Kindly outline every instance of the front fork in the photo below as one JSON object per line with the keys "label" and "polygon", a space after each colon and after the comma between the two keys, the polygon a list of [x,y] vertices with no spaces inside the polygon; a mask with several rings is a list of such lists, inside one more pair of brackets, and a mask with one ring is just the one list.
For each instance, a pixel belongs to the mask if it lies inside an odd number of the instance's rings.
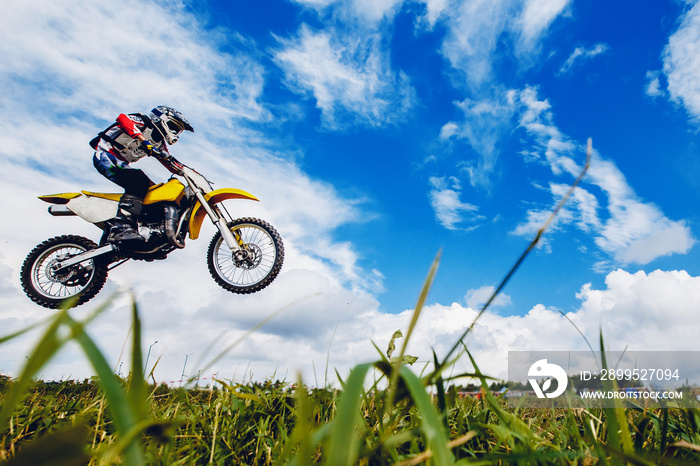
{"label": "front fork", "polygon": [[239,240],[229,228],[225,217],[216,206],[211,207],[200,190],[196,190],[195,195],[209,217],[220,232],[224,240],[235,258],[240,259],[244,252],[239,242]]}

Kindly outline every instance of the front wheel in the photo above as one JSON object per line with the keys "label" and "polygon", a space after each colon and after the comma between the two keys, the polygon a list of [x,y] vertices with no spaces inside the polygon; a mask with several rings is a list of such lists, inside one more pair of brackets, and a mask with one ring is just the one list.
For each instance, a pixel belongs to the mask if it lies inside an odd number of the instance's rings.
{"label": "front wheel", "polygon": [[37,304],[48,308],[55,309],[73,300],[72,305],[77,306],[86,302],[96,295],[102,288],[106,281],[108,272],[106,264],[96,259],[91,260],[63,269],[56,268],[58,262],[98,247],[95,243],[86,238],[72,235],[64,235],[47,240],[35,247],[26,258],[21,269],[21,284],[28,297]]}
{"label": "front wheel", "polygon": [[242,248],[240,256],[234,256],[219,231],[212,239],[207,254],[208,268],[214,280],[222,287],[231,292],[241,294],[253,293],[261,290],[267,286],[276,278],[280,271],[284,260],[284,248],[280,237],[275,228],[266,222],[255,218],[242,218],[233,221],[227,225],[238,241]]}

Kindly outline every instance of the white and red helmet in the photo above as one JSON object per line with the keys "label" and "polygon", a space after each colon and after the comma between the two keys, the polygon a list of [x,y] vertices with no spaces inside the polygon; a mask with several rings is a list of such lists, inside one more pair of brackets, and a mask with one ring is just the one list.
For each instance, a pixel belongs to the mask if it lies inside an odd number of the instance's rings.
{"label": "white and red helmet", "polygon": [[170,107],[164,106],[159,106],[152,109],[148,116],[155,127],[161,134],[168,145],[171,145],[178,141],[179,134],[184,131],[194,132],[193,128],[182,113]]}

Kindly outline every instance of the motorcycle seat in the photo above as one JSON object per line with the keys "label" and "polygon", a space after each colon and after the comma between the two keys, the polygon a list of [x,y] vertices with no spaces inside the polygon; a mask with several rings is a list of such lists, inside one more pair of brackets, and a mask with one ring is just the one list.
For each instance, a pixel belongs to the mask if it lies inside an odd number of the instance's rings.
{"label": "motorcycle seat", "polygon": [[[91,197],[96,197],[115,201],[119,201],[123,193],[104,193],[94,192],[82,190],[82,194]],[[164,185],[163,183],[159,183],[149,187],[149,192],[150,192]]]}

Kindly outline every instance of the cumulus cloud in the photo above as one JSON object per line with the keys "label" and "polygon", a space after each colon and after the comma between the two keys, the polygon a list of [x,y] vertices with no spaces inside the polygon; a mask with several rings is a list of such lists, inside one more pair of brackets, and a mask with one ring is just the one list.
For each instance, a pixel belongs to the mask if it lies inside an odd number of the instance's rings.
{"label": "cumulus cloud", "polygon": [[[676,253],[686,254],[696,242],[684,220],[672,220],[666,217],[658,207],[639,198],[615,164],[595,152],[586,178],[581,186],[574,193],[572,207],[567,207],[558,218],[555,228],[572,223],[585,232],[591,232],[595,237],[595,244],[619,264],[646,264],[659,257]],[[519,93],[518,100],[523,107],[519,123],[535,141],[544,155],[543,162],[548,164],[555,175],[577,176],[581,169],[580,157],[578,163],[574,158],[576,153],[583,154],[584,150],[559,131],[553,122],[553,115],[547,101],[539,100],[536,89],[529,88]],[[515,229],[516,234],[529,235],[538,230],[551,207],[535,209],[528,212],[528,218]],[[552,206],[559,202],[569,186],[559,183],[550,183],[550,190],[553,196]],[[586,186],[597,188],[605,194],[604,203]]]}
{"label": "cumulus cloud", "polygon": [[[482,315],[465,342],[481,367],[490,375],[507,378],[507,351],[588,351],[588,342],[598,350],[599,334],[603,332],[607,350],[652,351],[685,351],[696,350],[693,330],[700,322],[694,303],[700,298],[700,277],[692,277],[685,272],[663,271],[629,273],[621,269],[607,275],[604,289],[595,289],[589,284],[583,285],[577,296],[581,302],[579,308],[565,314],[544,304],[535,305],[524,315],[504,316],[489,312]],[[419,368],[430,362],[433,349],[440,356],[444,355],[476,318],[479,310],[459,302],[450,305],[432,304],[423,309],[414,334],[407,349],[409,353],[419,357]],[[381,349],[385,346],[395,329],[405,329],[410,321],[412,311],[406,311],[396,315],[381,315],[371,312],[357,316],[353,322],[348,322],[344,328],[366,328],[366,332]],[[363,348],[355,354],[365,354],[366,345],[361,342],[348,343],[344,341],[333,348]],[[463,358],[455,367],[454,372],[469,371],[471,365]]]}
{"label": "cumulus cloud", "polygon": [[[607,275],[604,289],[595,289],[589,283],[583,286],[577,296],[582,301],[578,309],[564,314],[543,304],[538,304],[523,315],[503,316],[488,312],[482,316],[465,342],[481,367],[488,367],[490,375],[505,378],[507,374],[507,351],[588,351],[588,342],[597,350],[601,330],[608,350],[619,351],[697,351],[693,330],[700,322],[693,303],[700,297],[700,277],[693,277],[682,271],[662,271],[630,273],[622,270],[617,270]],[[415,340],[409,347],[411,354],[420,355],[425,360],[433,347],[438,355],[444,354],[471,323],[478,313],[474,308],[455,303],[450,306],[434,304],[423,311]],[[461,370],[467,371],[470,365],[462,360]]]}

